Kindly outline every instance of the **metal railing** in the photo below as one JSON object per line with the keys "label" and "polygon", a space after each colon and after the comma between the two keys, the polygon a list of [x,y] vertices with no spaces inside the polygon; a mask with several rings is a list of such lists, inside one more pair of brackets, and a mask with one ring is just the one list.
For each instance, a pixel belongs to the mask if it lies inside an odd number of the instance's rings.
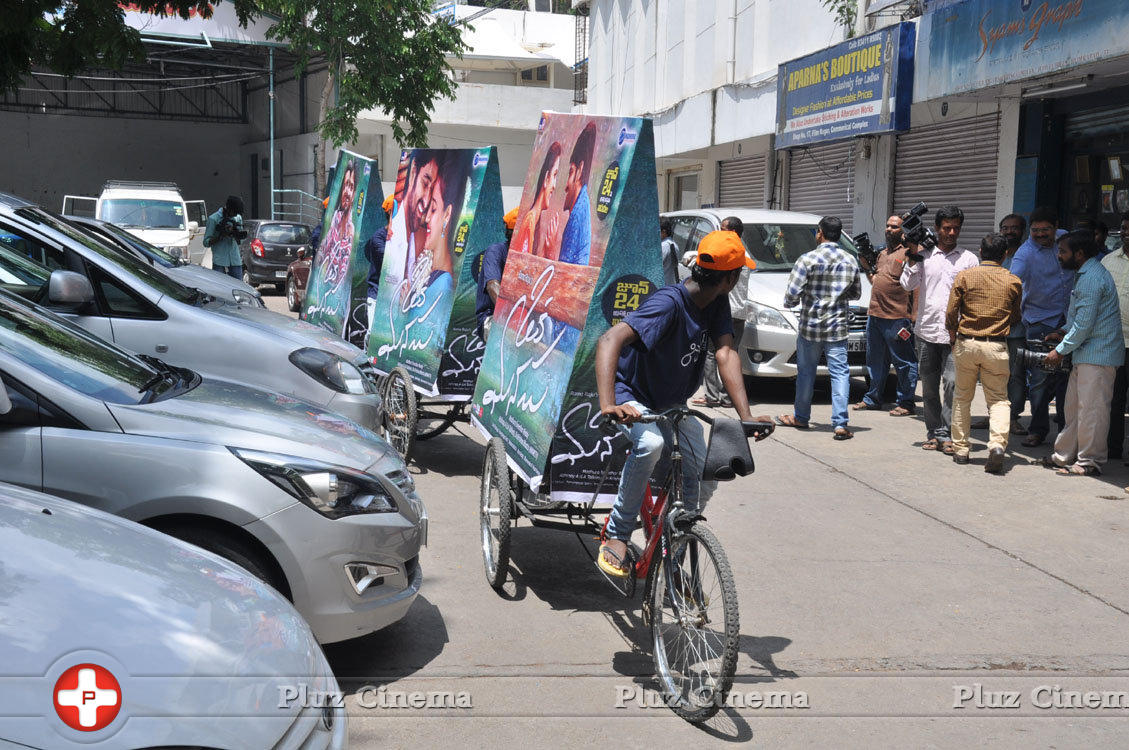
{"label": "metal railing", "polygon": [[297,189],[275,189],[272,196],[273,204],[273,218],[277,220],[304,223],[314,227],[321,221],[323,214],[323,205],[321,200],[310,193]]}

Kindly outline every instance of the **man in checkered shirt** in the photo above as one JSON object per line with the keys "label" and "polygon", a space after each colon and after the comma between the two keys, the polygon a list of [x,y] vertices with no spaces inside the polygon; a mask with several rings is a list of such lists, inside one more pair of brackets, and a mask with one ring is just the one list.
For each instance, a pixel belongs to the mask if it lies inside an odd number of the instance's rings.
{"label": "man in checkered shirt", "polygon": [[816,237],[818,246],[800,257],[792,269],[783,305],[788,309],[800,305],[796,358],[797,372],[794,413],[782,415],[776,420],[783,425],[806,429],[809,424],[814,383],[820,356],[825,356],[832,383],[832,421],[835,439],[844,440],[854,436],[848,427],[849,373],[847,350],[850,312],[849,302],[861,296],[860,271],[856,259],[837,244],[842,234],[842,221],[837,217],[825,217],[820,220]]}

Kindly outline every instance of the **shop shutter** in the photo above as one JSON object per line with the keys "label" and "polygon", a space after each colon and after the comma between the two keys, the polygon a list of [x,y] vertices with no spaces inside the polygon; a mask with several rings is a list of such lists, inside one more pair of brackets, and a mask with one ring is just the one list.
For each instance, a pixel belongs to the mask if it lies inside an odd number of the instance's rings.
{"label": "shop shutter", "polygon": [[856,143],[853,139],[836,143],[794,148],[789,151],[789,191],[788,210],[827,216],[838,216],[843,223],[844,230],[849,233],[852,229],[852,219],[854,200],[854,177],[853,172]]}
{"label": "shop shutter", "polygon": [[1129,104],[1115,107],[1109,107],[1073,112],[1067,115],[1064,136],[1066,140],[1075,140],[1100,136],[1122,134],[1129,131]]}
{"label": "shop shutter", "polygon": [[719,207],[736,207],[760,209],[764,207],[764,195],[766,156],[763,154],[719,162]]}
{"label": "shop shutter", "polygon": [[987,234],[997,230],[995,215],[997,167],[999,144],[999,115],[994,114],[917,128],[897,136],[893,213],[903,213],[920,201],[925,201],[929,208],[926,218],[928,226],[933,226],[932,215],[942,205],[955,204],[963,210],[965,217],[959,245],[978,252],[980,240]]}

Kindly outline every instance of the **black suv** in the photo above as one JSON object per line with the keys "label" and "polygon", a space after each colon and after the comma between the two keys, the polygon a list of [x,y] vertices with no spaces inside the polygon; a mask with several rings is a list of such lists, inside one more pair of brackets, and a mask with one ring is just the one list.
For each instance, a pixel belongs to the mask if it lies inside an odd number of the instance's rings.
{"label": "black suv", "polygon": [[309,248],[311,243],[311,227],[306,224],[282,221],[258,220],[247,220],[243,225],[249,235],[240,244],[244,282],[253,286],[261,284],[272,284],[281,293],[285,287],[288,265],[298,258],[298,249]]}

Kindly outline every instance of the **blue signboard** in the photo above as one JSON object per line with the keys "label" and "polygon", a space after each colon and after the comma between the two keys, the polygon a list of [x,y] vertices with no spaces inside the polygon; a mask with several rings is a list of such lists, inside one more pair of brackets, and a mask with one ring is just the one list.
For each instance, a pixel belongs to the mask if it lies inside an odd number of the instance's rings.
{"label": "blue signboard", "polygon": [[779,66],[777,108],[776,149],[781,149],[863,135],[908,129],[913,82],[916,30],[913,23],[905,22],[866,35]]}
{"label": "blue signboard", "polygon": [[920,24],[923,44],[919,57],[922,72],[917,83],[916,100],[926,100],[1062,71],[1087,63],[1123,55],[1129,52],[1129,37],[1125,32],[1129,19],[1129,1],[1117,0],[939,0],[928,3]]}

